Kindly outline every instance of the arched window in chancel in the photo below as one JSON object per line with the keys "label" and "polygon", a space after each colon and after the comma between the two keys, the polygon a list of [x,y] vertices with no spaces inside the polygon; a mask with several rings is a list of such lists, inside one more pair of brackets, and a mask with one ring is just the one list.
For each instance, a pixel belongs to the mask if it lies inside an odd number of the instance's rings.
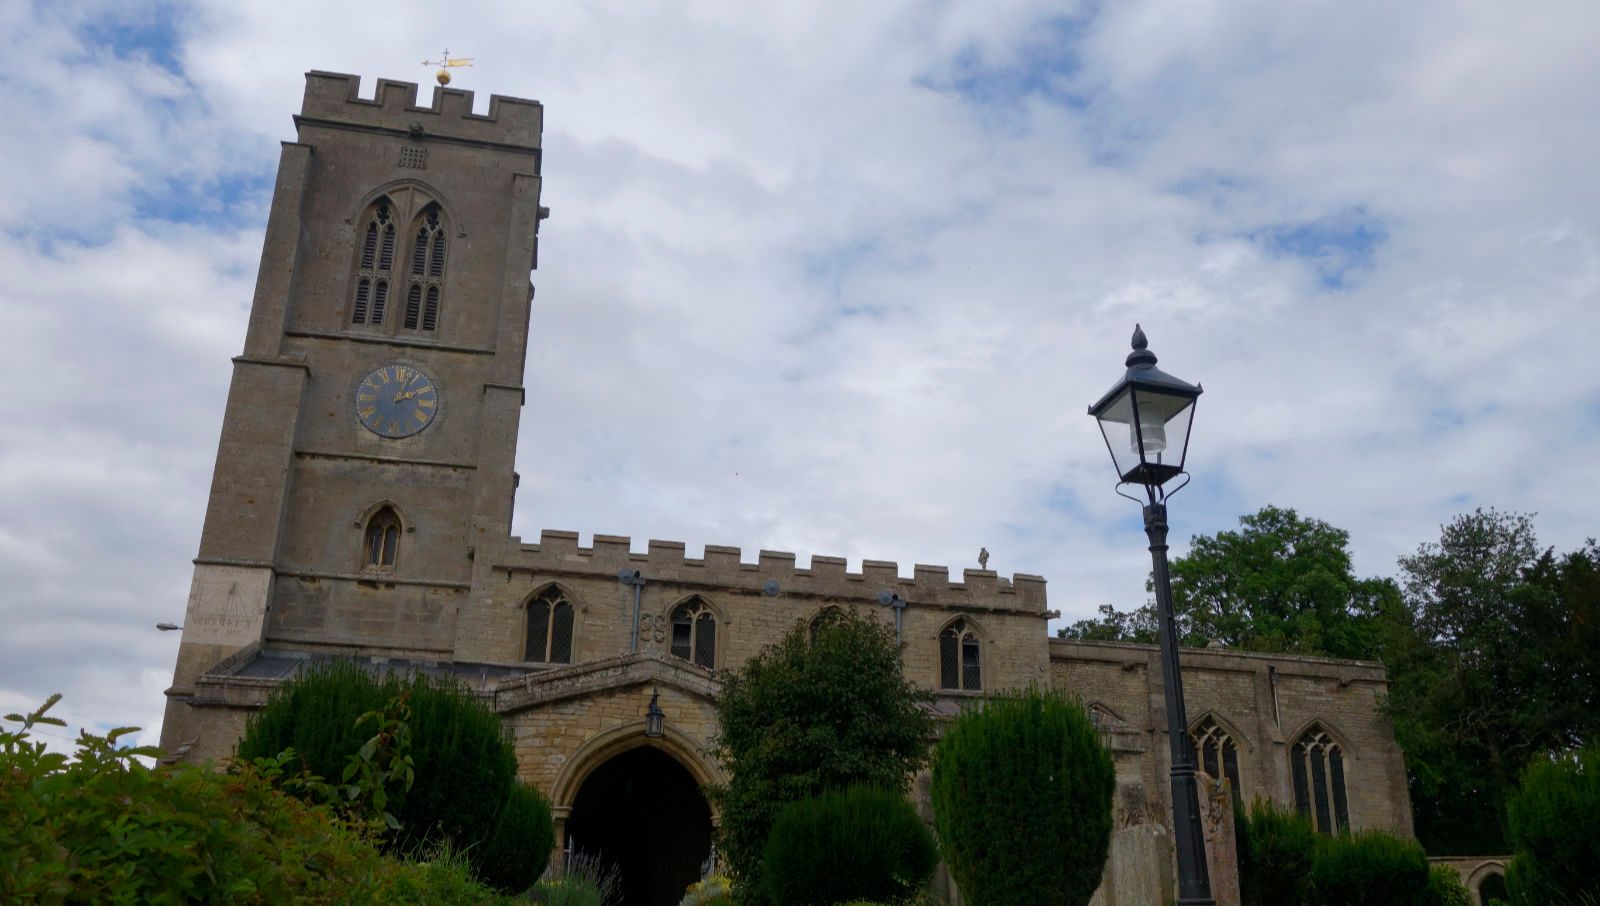
{"label": "arched window in chancel", "polygon": [[809,638],[814,641],[820,632],[841,619],[843,615],[839,607],[835,606],[822,608],[811,620],[808,627]]}
{"label": "arched window in chancel", "polygon": [[575,608],[559,587],[550,586],[529,599],[526,610],[526,639],[524,661],[566,664],[572,661]]}
{"label": "arched window in chancel", "polygon": [[417,225],[413,232],[414,241],[407,280],[408,285],[403,325],[406,330],[433,332],[437,327],[441,302],[447,238],[439,204],[429,204],[417,218]]}
{"label": "arched window in chancel", "polygon": [[363,220],[358,248],[356,277],[350,317],[352,324],[381,326],[384,322],[392,279],[397,236],[392,202],[385,196],[374,203]]}
{"label": "arched window in chancel", "polygon": [[716,616],[707,604],[699,598],[693,598],[674,607],[669,620],[671,633],[670,654],[709,669],[714,669],[716,660],[717,628]]}
{"label": "arched window in chancel", "polygon": [[1340,744],[1322,727],[1314,725],[1303,733],[1290,749],[1291,775],[1297,812],[1308,817],[1319,831],[1331,834],[1349,830],[1350,826],[1345,767],[1345,755]]}
{"label": "arched window in chancel", "polygon": [[392,507],[385,506],[377,511],[368,519],[364,535],[362,562],[366,568],[387,568],[396,566],[399,542],[401,533],[401,522]]}
{"label": "arched window in chancel", "polygon": [[1238,748],[1230,734],[1214,718],[1208,717],[1195,726],[1191,733],[1198,768],[1212,777],[1219,779],[1226,778],[1230,785],[1235,803],[1243,803],[1238,760]]}
{"label": "arched window in chancel", "polygon": [[981,640],[975,629],[964,619],[958,619],[944,628],[939,637],[940,688],[945,690],[978,691],[982,690]]}

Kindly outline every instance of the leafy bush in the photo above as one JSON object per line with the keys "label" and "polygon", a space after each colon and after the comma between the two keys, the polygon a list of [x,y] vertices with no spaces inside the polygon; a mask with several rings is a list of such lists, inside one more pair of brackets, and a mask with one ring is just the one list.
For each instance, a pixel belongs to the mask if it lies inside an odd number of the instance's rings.
{"label": "leafy bush", "polygon": [[766,839],[776,815],[788,802],[857,784],[904,791],[912,774],[926,761],[930,721],[919,705],[930,698],[910,683],[900,669],[900,651],[890,627],[846,609],[815,628],[799,623],[784,637],[726,676],[718,707],[719,727],[716,754],[731,781],[708,791],[721,808],[721,853],[736,883],[739,902],[757,902],[765,896],[760,874]]}
{"label": "leafy bush", "polygon": [[1453,869],[1444,865],[1431,865],[1428,887],[1428,895],[1424,902],[1429,906],[1477,906],[1473,896],[1463,883],[1458,873]]}
{"label": "leafy bush", "polygon": [[733,906],[733,900],[730,879],[721,875],[713,875],[691,884],[677,906]]}
{"label": "leafy bush", "polygon": [[603,860],[599,855],[577,851],[569,854],[559,876],[541,882],[534,891],[536,900],[550,906],[611,906],[621,899],[621,873],[616,866]]}
{"label": "leafy bush", "polygon": [[1316,853],[1317,835],[1308,819],[1294,812],[1280,809],[1270,802],[1257,799],[1247,815],[1241,806],[1234,810],[1242,906],[1299,906],[1307,902],[1309,880]]}
{"label": "leafy bush", "polygon": [[[516,757],[500,721],[464,684],[425,677],[378,676],[354,662],[338,660],[316,664],[277,688],[263,709],[251,718],[237,752],[242,761],[271,756],[291,747],[301,756],[300,767],[318,776],[337,777],[367,739],[355,725],[361,714],[382,710],[388,702],[401,698],[409,709],[410,753],[414,781],[409,789],[393,792],[388,810],[398,819],[399,830],[389,842],[392,851],[409,852],[430,841],[447,840],[465,854],[477,873],[506,893],[523,891],[544,869],[554,836],[547,802],[534,808],[515,783]],[[500,812],[512,802],[518,811],[502,822]],[[501,833],[515,835],[509,839],[496,839]]]}
{"label": "leafy bush", "polygon": [[1509,834],[1515,855],[1507,871],[1506,879],[1511,903],[1521,906],[1600,903],[1600,840],[1600,747],[1591,747],[1561,757],[1533,762],[1524,772],[1519,788],[1507,802]]}
{"label": "leafy bush", "polygon": [[972,906],[1010,906],[1016,904],[1084,906],[1098,887],[1109,849],[1115,779],[1113,763],[1082,705],[1058,692],[1033,688],[1022,694],[989,700],[979,709],[962,714],[940,742],[933,757],[932,794],[941,849],[964,898]]}
{"label": "leafy bush", "polygon": [[446,851],[416,863],[386,858],[363,833],[364,823],[347,823],[329,807],[306,802],[280,790],[282,762],[237,763],[227,774],[197,765],[148,766],[139,759],[156,751],[118,747],[133,728],[119,728],[101,737],[83,732],[71,760],[28,738],[34,725],[65,726],[46,713],[60,698],[55,695],[33,714],[5,716],[20,728],[0,730],[0,902],[149,903],[421,902],[472,905],[504,902],[474,881],[462,862]]}
{"label": "leafy bush", "polygon": [[828,906],[859,898],[894,900],[910,895],[926,884],[938,859],[932,835],[913,807],[900,792],[859,786],[789,803],[777,817],[766,845],[762,874],[771,901],[779,906]]}
{"label": "leafy bush", "polygon": [[1429,866],[1421,844],[1379,832],[1361,832],[1334,836],[1319,836],[1310,879],[1315,906],[1432,906],[1428,898],[1430,879]]}
{"label": "leafy bush", "polygon": [[516,783],[500,811],[495,829],[483,842],[475,860],[480,880],[500,890],[520,892],[529,889],[543,871],[555,842],[551,809],[545,798],[536,789]]}

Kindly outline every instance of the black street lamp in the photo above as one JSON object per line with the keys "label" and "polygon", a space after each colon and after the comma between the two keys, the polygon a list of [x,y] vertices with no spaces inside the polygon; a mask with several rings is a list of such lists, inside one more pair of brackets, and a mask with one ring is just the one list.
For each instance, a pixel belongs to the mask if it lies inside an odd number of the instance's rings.
{"label": "black street lamp", "polygon": [[659,693],[658,689],[653,689],[652,697],[648,705],[645,722],[645,737],[650,738],[662,738],[664,729],[664,713],[658,705]]}
{"label": "black street lamp", "polygon": [[[1199,810],[1194,751],[1188,734],[1168,569],[1166,499],[1189,482],[1184,466],[1195,403],[1203,389],[1166,374],[1155,367],[1157,359],[1137,324],[1124,377],[1088,411],[1098,422],[1119,477],[1118,493],[1141,504],[1153,563],[1170,750],[1174,832],[1177,853],[1179,906],[1213,906]],[[1144,501],[1122,491],[1125,484],[1144,488]],[[1165,484],[1181,475],[1184,480],[1168,491]]]}

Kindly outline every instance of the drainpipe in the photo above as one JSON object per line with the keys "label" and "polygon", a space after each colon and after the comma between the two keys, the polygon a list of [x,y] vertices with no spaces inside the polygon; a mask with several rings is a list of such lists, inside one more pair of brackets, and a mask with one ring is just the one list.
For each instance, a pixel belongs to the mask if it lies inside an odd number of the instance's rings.
{"label": "drainpipe", "polygon": [[639,625],[641,614],[641,591],[645,581],[638,570],[624,570],[619,571],[618,579],[624,585],[630,585],[633,589],[633,615],[631,635],[631,652],[635,653],[639,652]]}

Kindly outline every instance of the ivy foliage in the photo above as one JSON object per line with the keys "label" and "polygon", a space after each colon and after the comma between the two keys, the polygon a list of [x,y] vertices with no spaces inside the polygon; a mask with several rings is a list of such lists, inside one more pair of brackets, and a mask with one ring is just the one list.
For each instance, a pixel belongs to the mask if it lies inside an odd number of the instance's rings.
{"label": "ivy foliage", "polygon": [[722,812],[720,853],[726,860],[742,903],[764,902],[761,868],[768,834],[780,810],[790,802],[859,784],[905,793],[911,776],[925,763],[931,723],[921,704],[931,698],[902,676],[899,647],[883,622],[843,609],[812,627],[802,623],[725,677],[714,754],[731,781],[708,791]]}
{"label": "ivy foliage", "polygon": [[522,791],[515,781],[516,756],[500,720],[463,684],[419,675],[408,678],[376,674],[353,661],[333,660],[314,665],[280,686],[248,724],[237,754],[246,761],[293,749],[299,756],[298,768],[317,776],[342,777],[353,754],[365,754],[372,728],[356,726],[362,717],[401,699],[407,707],[409,787],[388,789],[383,809],[396,819],[388,843],[391,852],[409,852],[429,843],[446,842],[465,853],[475,872],[506,892],[525,891],[542,872],[554,843],[549,807],[535,790]]}
{"label": "ivy foliage", "polygon": [[905,796],[899,791],[859,786],[793,802],[780,811],[765,846],[763,873],[770,900],[778,906],[831,906],[862,898],[896,903],[912,896],[926,884],[938,859],[932,834]]}
{"label": "ivy foliage", "polygon": [[1008,906],[1025,903],[1040,906],[1085,906],[1098,886],[1109,851],[1115,781],[1113,761],[1081,703],[1057,691],[1034,688],[1018,695],[995,698],[961,715],[939,743],[933,756],[932,793],[940,847],[966,903],[976,906]]}

